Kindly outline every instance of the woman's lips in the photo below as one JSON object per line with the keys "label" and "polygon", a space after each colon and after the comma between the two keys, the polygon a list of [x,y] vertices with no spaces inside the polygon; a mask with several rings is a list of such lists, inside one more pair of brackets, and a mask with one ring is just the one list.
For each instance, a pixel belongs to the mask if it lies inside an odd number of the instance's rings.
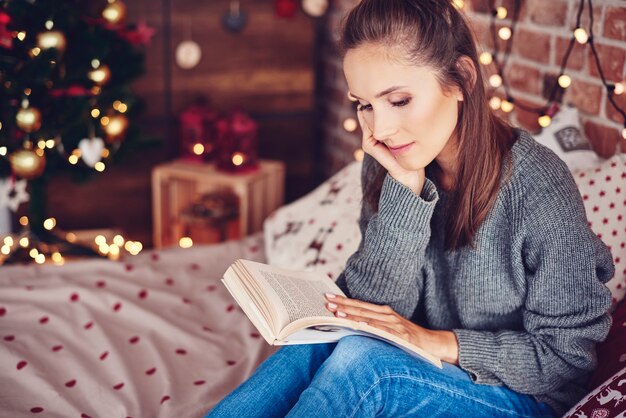
{"label": "woman's lips", "polygon": [[388,148],[393,155],[397,157],[410,149],[414,143],[411,143],[403,145],[396,147],[394,147],[388,146]]}

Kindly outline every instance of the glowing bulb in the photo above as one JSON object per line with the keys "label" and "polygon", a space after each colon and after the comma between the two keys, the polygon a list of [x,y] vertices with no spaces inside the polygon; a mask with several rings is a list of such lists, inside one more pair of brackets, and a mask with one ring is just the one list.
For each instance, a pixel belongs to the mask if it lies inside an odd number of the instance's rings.
{"label": "glowing bulb", "polygon": [[113,239],[114,244],[118,246],[118,247],[122,247],[123,246],[125,241],[123,237],[122,236],[118,234],[119,235],[115,235]]}
{"label": "glowing bulb", "polygon": [[37,249],[35,248],[34,248],[29,251],[29,254],[31,258],[36,258],[36,257],[39,253]]}
{"label": "glowing bulb", "polygon": [[103,172],[104,171],[106,167],[104,163],[100,161],[94,165],[95,170],[99,172]]}
{"label": "glowing bulb", "polygon": [[619,82],[615,84],[613,92],[616,95],[620,95],[624,93],[625,89],[624,83]]}
{"label": "glowing bulb", "polygon": [[100,114],[100,110],[96,108],[94,108],[93,110],[92,108],[91,115],[93,118],[97,118]]}
{"label": "glowing bulb", "polygon": [[182,248],[189,248],[193,246],[193,242],[191,238],[189,237],[182,237],[179,241],[179,246]]}
{"label": "glowing bulb", "polygon": [[501,110],[506,113],[509,113],[513,111],[514,107],[513,103],[507,100],[503,100],[501,103]]}
{"label": "glowing bulb", "polygon": [[4,255],[8,255],[10,252],[10,247],[4,244],[0,250],[0,252]]}
{"label": "glowing bulb", "polygon": [[497,88],[501,86],[503,81],[501,76],[498,74],[494,74],[489,77],[489,83],[492,87]]}
{"label": "glowing bulb", "polygon": [[21,216],[19,220],[20,225],[25,226],[27,226],[29,222],[28,217],[26,216]]}
{"label": "glowing bulb", "polygon": [[244,157],[243,154],[239,153],[234,153],[232,157],[232,161],[233,165],[238,166],[242,165],[244,161]]}
{"label": "glowing bulb", "polygon": [[563,74],[558,79],[558,83],[562,88],[566,88],[570,86],[572,81],[570,76]]}
{"label": "glowing bulb", "polygon": [[357,129],[358,125],[358,122],[353,118],[348,118],[344,120],[343,124],[343,128],[348,132],[353,132]]}
{"label": "glowing bulb", "polygon": [[101,244],[98,249],[100,252],[101,253],[107,255],[109,251],[109,246],[106,244]]}
{"label": "glowing bulb", "polygon": [[498,36],[503,40],[507,40],[511,38],[512,34],[512,32],[510,28],[508,27],[503,27],[498,30]]}
{"label": "glowing bulb", "polygon": [[115,256],[119,255],[120,251],[119,247],[116,245],[115,244],[111,244],[109,247],[109,253],[114,256]]}
{"label": "glowing bulb", "polygon": [[197,143],[193,145],[193,153],[197,155],[201,155],[204,153],[205,149],[203,144]]}
{"label": "glowing bulb", "polygon": [[363,149],[357,149],[354,153],[354,159],[357,161],[362,161],[364,158],[364,153]]}
{"label": "glowing bulb", "polygon": [[625,139],[626,141],[626,126],[622,131],[622,135],[623,139]]}
{"label": "glowing bulb", "polygon": [[100,65],[100,61],[98,59],[94,59],[91,61],[91,65],[93,69],[97,69]]}
{"label": "glowing bulb", "polygon": [[13,246],[14,242],[12,237],[11,236],[7,236],[6,238],[5,236],[3,243],[9,246]]}
{"label": "glowing bulb", "polygon": [[574,30],[574,36],[577,41],[581,44],[585,44],[588,40],[589,36],[585,29],[579,27]]}
{"label": "glowing bulb", "polygon": [[105,244],[106,244],[107,240],[106,239],[103,235],[98,235],[94,238],[94,242],[99,246]]}
{"label": "glowing bulb", "polygon": [[491,109],[496,110],[500,109],[502,101],[499,97],[495,96],[489,100],[489,104],[491,108]]}
{"label": "glowing bulb", "polygon": [[45,153],[43,149],[39,148],[38,147],[35,151],[36,155],[40,156],[38,157],[43,157]]}
{"label": "glowing bulb", "polygon": [[35,262],[38,264],[42,264],[45,263],[45,255],[43,254],[38,254],[35,258]]}
{"label": "glowing bulb", "polygon": [[25,39],[26,35],[27,34],[23,31],[19,32],[18,31],[17,38],[21,41],[23,41]]}
{"label": "glowing bulb", "polygon": [[45,25],[46,29],[51,30],[53,28],[54,24],[52,20],[47,20],[45,23]]}
{"label": "glowing bulb", "polygon": [[37,56],[39,55],[41,51],[39,47],[36,47],[32,49],[31,50],[32,55],[36,57]]}
{"label": "glowing bulb", "polygon": [[44,149],[46,146],[46,141],[44,140],[40,140],[39,142],[38,140],[37,146],[42,149]]}
{"label": "glowing bulb", "polygon": [[29,246],[29,239],[26,237],[24,237],[20,239],[19,243],[21,247],[25,248]]}
{"label": "glowing bulb", "polygon": [[542,115],[538,118],[538,122],[541,127],[545,128],[549,126],[551,122],[551,117],[547,115]]}
{"label": "glowing bulb", "polygon": [[76,242],[77,238],[75,234],[70,232],[66,234],[66,240],[72,243]]}
{"label": "glowing bulb", "polygon": [[52,149],[55,145],[55,141],[54,139],[50,139],[46,141],[46,147],[50,149]]}
{"label": "glowing bulb", "polygon": [[103,149],[101,155],[103,158],[107,158],[109,156],[110,152],[107,148]]}
{"label": "glowing bulb", "polygon": [[464,0],[453,0],[453,5],[458,9],[463,9],[465,5],[465,4]]}
{"label": "glowing bulb", "polygon": [[102,126],[107,126],[109,124],[110,120],[111,119],[107,116],[103,116],[100,121]]}
{"label": "glowing bulb", "polygon": [[56,219],[54,218],[49,218],[45,220],[43,225],[46,230],[52,230],[56,225]]}
{"label": "glowing bulb", "polygon": [[496,17],[500,19],[505,19],[507,16],[508,12],[506,8],[502,6],[500,6],[496,8]]}
{"label": "glowing bulb", "polygon": [[54,252],[51,257],[54,263],[58,265],[63,265],[64,263],[64,259],[60,253],[58,252]]}
{"label": "glowing bulb", "polygon": [[479,58],[480,63],[484,65],[488,65],[492,63],[493,61],[493,57],[491,53],[487,52],[482,52]]}
{"label": "glowing bulb", "polygon": [[74,155],[70,155],[68,158],[69,163],[73,165],[75,165],[77,164],[79,159],[78,156]]}

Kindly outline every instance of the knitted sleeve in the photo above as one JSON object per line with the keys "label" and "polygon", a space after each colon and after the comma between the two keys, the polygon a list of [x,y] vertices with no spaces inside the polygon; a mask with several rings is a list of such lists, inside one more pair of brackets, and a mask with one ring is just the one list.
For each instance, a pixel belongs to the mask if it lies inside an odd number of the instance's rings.
{"label": "knitted sleeve", "polygon": [[524,238],[523,257],[526,281],[526,298],[522,313],[524,331],[505,330],[493,332],[459,329],[453,330],[459,342],[459,363],[478,384],[503,384],[521,393],[536,395],[548,393],[572,381],[583,378],[596,367],[595,344],[606,337],[611,321],[608,311],[611,301],[610,291],[604,285],[615,273],[610,252],[588,227],[581,197],[569,172],[560,161],[552,161],[552,156],[546,155],[547,161],[539,167],[526,167],[528,174],[522,190],[524,209],[522,233]]}
{"label": "knitted sleeve", "polygon": [[[421,290],[420,270],[424,260],[426,247],[430,239],[430,222],[438,197],[434,184],[427,179],[420,197],[387,174],[382,187],[378,212],[374,213],[367,203],[363,201],[360,223],[362,239],[358,249],[348,260],[345,269],[337,280],[337,284],[349,297],[372,303],[390,306],[399,314],[407,318],[411,317],[418,303]],[[377,163],[367,155],[363,165],[362,186],[365,190],[373,165]]]}

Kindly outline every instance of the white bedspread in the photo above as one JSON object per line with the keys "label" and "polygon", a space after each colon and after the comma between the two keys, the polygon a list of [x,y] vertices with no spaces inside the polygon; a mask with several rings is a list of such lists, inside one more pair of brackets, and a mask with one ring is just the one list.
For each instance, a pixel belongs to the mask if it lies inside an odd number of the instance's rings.
{"label": "white bedspread", "polygon": [[247,377],[274,349],[267,345],[237,306],[219,280],[229,264],[237,257],[265,261],[262,236],[258,235],[219,245],[146,252],[121,262],[94,260],[67,263],[63,266],[0,266],[0,417],[38,416],[53,417],[199,417]]}

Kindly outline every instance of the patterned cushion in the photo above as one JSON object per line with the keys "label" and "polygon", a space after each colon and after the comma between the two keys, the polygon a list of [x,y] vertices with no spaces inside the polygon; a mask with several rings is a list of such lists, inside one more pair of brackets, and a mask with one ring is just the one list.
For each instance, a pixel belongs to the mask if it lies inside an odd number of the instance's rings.
{"label": "patterned cushion", "polygon": [[353,162],[326,181],[313,191],[296,201],[280,208],[267,218],[264,224],[264,233],[267,259],[270,264],[290,269],[316,271],[322,271],[335,280],[343,270],[347,259],[358,247],[361,237],[358,224],[362,194],[360,180],[361,162]]}
{"label": "patterned cushion", "polygon": [[592,169],[581,170],[573,173],[575,179],[583,199],[588,220],[591,228],[597,235],[609,248],[613,256],[616,270],[614,278],[607,284],[613,295],[613,302],[617,303],[623,299],[626,292],[626,156],[617,155]]}
{"label": "patterned cushion", "polygon": [[[589,383],[589,389],[599,386],[603,382],[615,373],[626,366],[626,302],[621,302],[617,307],[612,316],[613,322],[608,336],[606,340],[597,346],[597,354],[600,362]],[[624,395],[626,395],[626,385],[624,387]],[[626,408],[626,399],[624,399],[624,408]]]}
{"label": "patterned cushion", "polygon": [[583,134],[583,130],[579,120],[578,110],[574,107],[569,107],[565,106],[560,109],[558,113],[554,116],[550,125],[534,136],[537,141],[554,151],[568,166],[570,171],[583,170],[597,167],[604,160],[598,156],[592,149],[590,144]]}

